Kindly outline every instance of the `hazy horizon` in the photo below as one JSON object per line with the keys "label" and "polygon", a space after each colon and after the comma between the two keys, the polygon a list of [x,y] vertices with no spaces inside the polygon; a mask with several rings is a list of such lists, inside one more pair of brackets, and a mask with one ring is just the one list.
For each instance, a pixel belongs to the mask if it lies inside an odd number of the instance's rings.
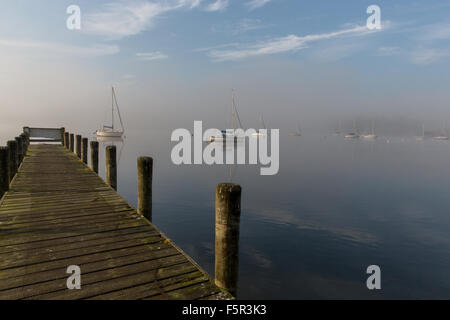
{"label": "hazy horizon", "polygon": [[[158,130],[192,127],[193,120],[203,120],[206,126],[223,128],[230,117],[231,88],[236,90],[239,111],[245,127],[256,127],[258,114],[262,112],[268,126],[288,131],[295,130],[299,121],[303,130],[326,134],[333,130],[339,120],[348,122],[352,119],[399,118],[411,119],[411,123],[424,123],[431,131],[441,131],[443,119],[450,121],[450,113],[448,93],[450,53],[448,42],[450,34],[445,12],[450,6],[436,1],[417,1],[411,4],[383,1],[377,2],[382,11],[382,29],[374,32],[361,31],[357,26],[365,26],[367,1],[349,1],[343,4],[319,2],[315,4],[272,0],[253,7],[248,2],[221,1],[222,7],[213,1],[110,1],[78,1],[81,11],[81,30],[68,30],[65,23],[69,15],[65,12],[71,1],[50,2],[22,1],[4,4],[0,24],[0,85],[2,89],[0,126],[4,129],[19,131],[24,126],[64,126],[71,130],[94,130],[107,121],[111,85],[115,86],[127,130],[147,128]],[[336,36],[332,33],[343,30],[349,35]],[[360,122],[362,127],[371,125]]]}

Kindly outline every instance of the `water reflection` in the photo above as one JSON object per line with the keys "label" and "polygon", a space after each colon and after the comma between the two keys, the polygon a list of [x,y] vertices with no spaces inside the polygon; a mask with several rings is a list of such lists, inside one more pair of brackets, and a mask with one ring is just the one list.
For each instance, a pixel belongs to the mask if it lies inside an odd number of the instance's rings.
{"label": "water reflection", "polygon": [[96,139],[98,142],[102,143],[102,147],[104,148],[107,146],[114,146],[119,147],[118,157],[117,161],[119,165],[120,163],[120,162],[125,144],[125,139],[121,137],[103,137],[97,136]]}

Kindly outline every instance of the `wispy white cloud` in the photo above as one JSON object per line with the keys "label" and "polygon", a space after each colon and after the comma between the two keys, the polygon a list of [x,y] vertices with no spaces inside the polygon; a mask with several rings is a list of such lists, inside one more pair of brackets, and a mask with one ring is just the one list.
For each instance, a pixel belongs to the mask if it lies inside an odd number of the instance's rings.
{"label": "wispy white cloud", "polygon": [[168,12],[184,8],[191,9],[198,7],[204,0],[164,0],[151,1],[140,0],[133,2],[127,2],[123,1],[106,4],[102,11],[85,15],[83,19],[83,30],[87,33],[97,35],[105,36],[111,39],[119,39],[128,36],[136,35],[152,27],[156,18],[161,15]]}
{"label": "wispy white cloud", "polygon": [[392,56],[400,53],[400,47],[396,46],[392,47],[381,47],[377,49],[377,51],[376,55],[379,56]]}
{"label": "wispy white cloud", "polygon": [[239,43],[235,42],[233,43],[221,44],[221,45],[206,47],[198,48],[191,51],[196,52],[201,52],[210,51],[212,50],[225,48],[230,47],[238,47],[239,45]]}
{"label": "wispy white cloud", "polygon": [[50,56],[66,56],[89,57],[94,57],[117,54],[120,51],[118,45],[106,45],[84,46],[76,46],[57,43],[30,41],[0,39],[0,47],[6,47],[16,49],[32,49],[34,54],[41,52]]}
{"label": "wispy white cloud", "polygon": [[423,48],[415,50],[411,54],[411,62],[418,65],[428,65],[436,62],[444,58],[449,57],[450,57],[450,50],[446,49],[428,48]]}
{"label": "wispy white cloud", "polygon": [[415,31],[417,35],[417,39],[420,40],[430,41],[443,40],[449,40],[450,38],[450,23],[444,22],[446,23],[438,23],[419,27],[418,30]]}
{"label": "wispy white cloud", "polygon": [[207,6],[206,6],[205,10],[208,11],[212,12],[217,11],[221,11],[225,10],[228,6],[229,4],[229,0],[216,0],[215,2],[211,3]]}
{"label": "wispy white cloud", "polygon": [[252,0],[246,3],[246,5],[250,8],[248,9],[253,10],[261,7],[265,5],[271,1],[272,0]]}
{"label": "wispy white cloud", "polygon": [[168,57],[169,56],[165,54],[158,51],[154,51],[156,52],[138,53],[137,52],[136,56],[139,60],[148,61],[158,60],[167,59]]}
{"label": "wispy white cloud", "polygon": [[269,26],[264,24],[258,19],[250,19],[246,18],[237,23],[237,24],[234,28],[233,33],[235,34],[244,33],[250,31],[262,29],[267,27]]}
{"label": "wispy white cloud", "polygon": [[333,32],[320,34],[315,34],[304,36],[289,35],[285,37],[277,38],[233,50],[212,50],[209,52],[209,56],[218,61],[237,60],[255,56],[267,55],[300,50],[306,48],[310,42],[347,36],[355,36],[377,32],[379,31],[371,31],[365,26],[354,26],[354,27]]}

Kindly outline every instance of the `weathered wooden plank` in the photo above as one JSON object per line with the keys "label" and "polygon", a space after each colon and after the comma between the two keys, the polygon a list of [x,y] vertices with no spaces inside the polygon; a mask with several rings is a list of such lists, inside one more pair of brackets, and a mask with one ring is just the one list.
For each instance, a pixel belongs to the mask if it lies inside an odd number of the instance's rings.
{"label": "weathered wooden plank", "polygon": [[[206,273],[156,229],[98,176],[71,152],[59,145],[31,145],[19,170],[11,184],[10,189],[0,201],[0,299],[150,299],[194,299],[206,297],[216,297],[220,291]],[[67,275],[66,270],[69,265],[79,265],[82,271],[82,290],[67,290],[66,285]],[[223,292],[226,297],[232,297]]]}

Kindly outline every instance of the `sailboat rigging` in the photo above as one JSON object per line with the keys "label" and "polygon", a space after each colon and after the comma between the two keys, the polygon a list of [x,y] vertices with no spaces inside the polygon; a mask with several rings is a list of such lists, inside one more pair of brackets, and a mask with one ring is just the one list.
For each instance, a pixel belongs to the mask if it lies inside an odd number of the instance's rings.
{"label": "sailboat rigging", "polygon": [[449,140],[449,139],[446,132],[446,122],[445,121],[443,122],[442,135],[440,136],[436,136],[432,138],[435,140]]}
{"label": "sailboat rigging", "polygon": [[372,120],[371,133],[371,134],[362,135],[362,138],[367,139],[376,139],[377,137],[377,135],[375,133],[375,120]]}
{"label": "sailboat rigging", "polygon": [[300,122],[297,126],[297,131],[295,132],[290,133],[289,136],[301,136],[300,126]]}
{"label": "sailboat rigging", "polygon": [[[122,137],[124,133],[124,129],[123,122],[121,117],[120,110],[118,105],[114,87],[112,87],[111,100],[112,98],[111,110],[112,118],[111,122],[111,126],[105,125],[103,125],[102,129],[96,131],[96,135],[99,137]],[[114,126],[114,120],[115,108],[117,111],[117,115],[118,113],[121,129],[122,130],[116,130]]]}
{"label": "sailboat rigging", "polygon": [[236,134],[237,127],[237,123],[238,121],[239,125],[241,129],[243,127],[236,107],[234,89],[232,89],[232,96],[231,113],[232,115],[231,119],[232,129],[229,129],[221,130],[221,135],[219,136],[212,136],[209,138],[210,142],[217,141],[224,141],[230,139],[238,140],[238,136]]}
{"label": "sailboat rigging", "polygon": [[267,134],[261,132],[260,129],[264,129],[265,131],[266,127],[263,117],[262,113],[260,113],[259,118],[259,128],[258,132],[253,133],[252,135],[255,136],[263,136]]}

